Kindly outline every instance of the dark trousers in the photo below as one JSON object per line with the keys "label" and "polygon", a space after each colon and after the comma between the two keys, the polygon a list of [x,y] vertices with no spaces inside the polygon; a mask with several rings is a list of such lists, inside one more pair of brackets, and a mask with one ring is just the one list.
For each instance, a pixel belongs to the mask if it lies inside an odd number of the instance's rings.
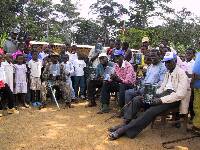
{"label": "dark trousers", "polygon": [[[142,108],[145,110],[149,108],[150,107],[152,106],[148,105],[150,104],[144,103],[143,98],[144,97],[138,96],[135,95],[138,95],[135,93],[141,93],[142,95],[143,91],[144,90],[140,90],[140,92],[137,92],[133,90],[135,89],[131,89],[126,91],[126,97],[125,101],[127,106],[124,109],[124,119],[126,120],[130,120],[136,118],[137,113],[141,111],[141,107]],[[171,94],[172,92],[171,90],[167,90],[160,94],[156,94],[155,96],[156,98],[160,98],[167,95]],[[134,98],[133,95],[135,96]]]}
{"label": "dark trousers", "polygon": [[192,89],[191,92],[191,94],[189,106],[189,112],[191,117],[191,121],[194,117],[195,115],[193,108],[194,94],[194,89]]}
{"label": "dark trousers", "polygon": [[[128,124],[123,126],[122,129],[125,134],[130,138],[134,138],[145,128],[152,122],[155,117],[171,109],[173,109],[179,107],[180,103],[180,101],[176,101],[178,102],[168,103],[167,105],[167,103],[154,106],[148,106],[148,109],[140,116],[134,120],[133,118]],[[126,111],[124,117],[125,119],[129,119],[136,115],[140,110],[143,106],[143,108],[147,107],[145,103],[139,97],[135,97],[137,98],[134,98],[131,105],[129,105],[130,109],[129,110],[129,115]],[[166,91],[158,95],[155,96],[159,98],[168,95],[173,91]]]}
{"label": "dark trousers", "polygon": [[1,98],[0,103],[0,110],[6,109],[7,105],[9,109],[12,109],[14,106],[14,96],[12,92],[7,84],[5,84],[5,87],[0,89],[0,94]]}
{"label": "dark trousers", "polygon": [[180,101],[176,102],[175,102],[167,104],[163,104],[155,106],[152,106],[148,109],[140,116],[136,119],[131,120],[128,124],[122,127],[125,134],[130,138],[134,138],[144,129],[152,122],[154,118],[162,113],[163,113],[171,109],[179,107]]}
{"label": "dark trousers", "polygon": [[125,102],[125,91],[131,88],[132,88],[132,86],[120,83],[114,82],[104,82],[102,88],[101,92],[101,96],[100,99],[102,104],[106,104],[109,105],[110,101],[110,93],[113,92],[119,92],[119,107],[123,108],[122,107],[124,106]]}
{"label": "dark trousers", "polygon": [[[85,89],[85,77],[83,76],[74,76],[74,86],[75,96],[78,97],[80,95],[84,95]],[[80,92],[78,96],[78,94],[79,88],[80,86]]]}
{"label": "dark trousers", "polygon": [[101,80],[88,80],[87,87],[87,96],[88,100],[93,101],[94,103],[95,100],[96,88],[100,89],[102,86],[103,85],[103,81]]}

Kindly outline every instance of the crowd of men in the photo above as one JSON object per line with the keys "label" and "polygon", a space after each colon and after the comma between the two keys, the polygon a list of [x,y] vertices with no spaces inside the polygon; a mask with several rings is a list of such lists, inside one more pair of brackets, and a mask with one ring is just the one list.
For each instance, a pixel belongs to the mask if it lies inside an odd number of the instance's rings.
{"label": "crowd of men", "polygon": [[[45,107],[48,98],[52,98],[53,93],[55,100],[64,100],[67,107],[71,108],[73,102],[77,103],[81,99],[88,99],[87,107],[93,107],[97,106],[96,99],[100,99],[100,109],[97,114],[109,113],[111,109],[110,104],[111,95],[115,94],[117,98],[117,104],[121,111],[118,115],[123,119],[123,123],[114,127],[109,128],[109,139],[114,140],[124,135],[134,138],[145,128],[152,122],[155,117],[174,108],[179,108],[178,118],[187,115],[190,119],[192,123],[192,131],[196,132],[200,132],[200,53],[189,47],[185,52],[185,56],[180,57],[174,49],[170,47],[168,41],[165,39],[160,42],[157,48],[152,48],[149,43],[149,38],[145,37],[142,39],[140,51],[134,54],[126,41],[122,43],[118,40],[114,41],[110,41],[110,47],[105,50],[99,38],[94,48],[92,48],[87,58],[77,51],[76,45],[65,44],[60,54],[55,53],[51,51],[51,47],[44,45],[41,51],[27,46],[21,48],[17,46],[15,40],[17,34],[14,30],[11,39],[5,42],[4,53],[0,54],[0,94],[1,98],[0,103],[0,114],[1,118],[6,110],[9,113],[18,113],[18,108],[22,106],[29,108],[31,103],[35,107]],[[137,114],[143,110],[142,115]],[[55,89],[55,93],[51,92]]]}

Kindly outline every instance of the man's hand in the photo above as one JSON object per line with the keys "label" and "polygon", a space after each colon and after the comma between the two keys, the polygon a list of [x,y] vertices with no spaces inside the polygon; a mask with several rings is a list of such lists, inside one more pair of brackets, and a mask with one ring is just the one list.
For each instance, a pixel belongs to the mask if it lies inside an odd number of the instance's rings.
{"label": "man's hand", "polygon": [[120,82],[121,84],[122,80],[115,74],[111,74],[110,79],[116,82]]}
{"label": "man's hand", "polygon": [[103,80],[103,76],[98,76],[97,80]]}
{"label": "man's hand", "polygon": [[162,104],[162,102],[160,98],[156,98],[154,99],[150,102],[150,106],[151,104],[153,106]]}
{"label": "man's hand", "polygon": [[100,53],[98,52],[95,56],[91,58],[90,62],[93,63],[93,61],[97,59]]}

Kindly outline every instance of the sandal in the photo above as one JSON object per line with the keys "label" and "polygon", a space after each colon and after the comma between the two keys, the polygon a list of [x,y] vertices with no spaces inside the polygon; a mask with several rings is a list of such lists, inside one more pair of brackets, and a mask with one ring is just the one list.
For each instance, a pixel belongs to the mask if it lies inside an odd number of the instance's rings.
{"label": "sandal", "polygon": [[108,134],[108,139],[112,141],[118,139],[120,136],[116,133],[118,132],[112,132]]}
{"label": "sandal", "polygon": [[112,132],[111,131],[108,135],[108,139],[111,140],[115,140],[121,137],[124,133],[124,132],[123,128],[118,128],[116,131]]}
{"label": "sandal", "polygon": [[108,132],[114,132],[126,124],[121,124],[113,127],[108,128]]}

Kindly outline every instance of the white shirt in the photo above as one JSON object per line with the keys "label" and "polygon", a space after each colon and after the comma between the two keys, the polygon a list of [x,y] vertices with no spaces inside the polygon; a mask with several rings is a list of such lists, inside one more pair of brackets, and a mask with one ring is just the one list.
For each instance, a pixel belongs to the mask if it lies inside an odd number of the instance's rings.
{"label": "white shirt", "polygon": [[67,61],[65,64],[63,61],[62,65],[64,66],[64,71],[66,75],[68,74],[72,75],[74,72],[74,67],[70,61]]}
{"label": "white shirt", "polygon": [[30,68],[30,73],[31,71],[30,75],[33,77],[40,77],[41,76],[42,62],[40,60],[36,61],[35,61],[31,59],[28,63],[28,67]]}
{"label": "white shirt", "polygon": [[75,75],[76,76],[84,76],[84,69],[86,66],[86,62],[85,64],[84,60],[78,60],[78,59],[74,61]]}
{"label": "white shirt", "polygon": [[[89,60],[90,60],[95,56],[97,55],[97,52],[95,51],[95,47],[91,49],[88,56]],[[100,62],[98,56],[92,63],[93,67],[96,68],[97,68],[97,66]],[[100,52],[99,50],[99,54],[106,52],[107,51],[103,48]]]}
{"label": "white shirt", "polygon": [[3,70],[5,70],[6,78],[6,82],[9,86],[12,92],[13,90],[13,78],[14,68],[12,63],[8,63],[7,61],[3,62],[2,61],[2,65],[5,69]]}
{"label": "white shirt", "polygon": [[165,90],[174,90],[172,83],[172,79],[170,74],[166,85],[164,89]]}
{"label": "white shirt", "polygon": [[42,59],[42,60],[50,55],[48,54],[43,51],[39,53],[41,54],[40,55]]}
{"label": "white shirt", "polygon": [[195,61],[193,59],[189,62],[185,62],[186,67],[186,71],[190,74],[192,74],[193,67],[195,63]]}
{"label": "white shirt", "polygon": [[69,56],[69,61],[73,64],[75,60],[78,60],[78,56],[77,53],[72,54],[74,53],[70,53]]}
{"label": "white shirt", "polygon": [[1,64],[0,69],[0,81],[4,81],[6,84],[6,78],[4,65],[3,67]]}

